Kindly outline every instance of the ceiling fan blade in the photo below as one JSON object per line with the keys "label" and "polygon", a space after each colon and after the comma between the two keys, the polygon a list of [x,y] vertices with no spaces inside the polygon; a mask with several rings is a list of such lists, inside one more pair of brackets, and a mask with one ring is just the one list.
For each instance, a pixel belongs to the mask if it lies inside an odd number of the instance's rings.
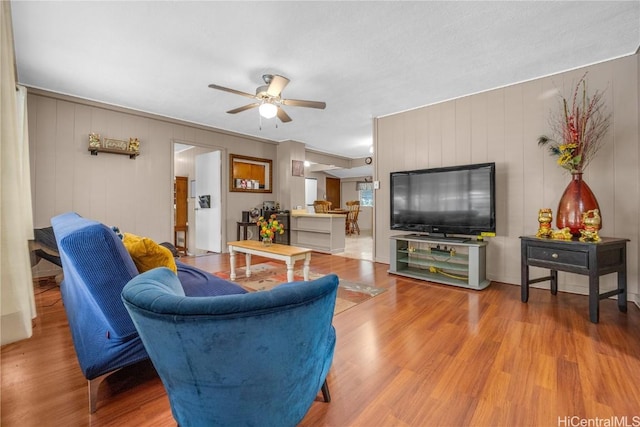
{"label": "ceiling fan blade", "polygon": [[237,90],[221,86],[213,84],[209,84],[208,87],[210,88],[228,92],[239,95],[251,98],[255,98],[255,95],[244,92]]}
{"label": "ceiling fan blade", "polygon": [[326,109],[326,103],[317,101],[300,100],[290,99],[283,99],[281,104],[285,105],[303,107],[321,109]]}
{"label": "ceiling fan blade", "polygon": [[274,75],[271,80],[268,87],[267,92],[268,95],[274,97],[278,97],[289,82],[289,79],[279,75]]}
{"label": "ceiling fan blade", "polygon": [[279,107],[277,111],[277,116],[280,120],[280,121],[284,123],[292,121],[291,117],[281,108]]}
{"label": "ceiling fan blade", "polygon": [[259,103],[253,103],[251,104],[245,105],[241,107],[227,111],[227,113],[232,114],[234,114],[248,110],[252,108],[255,108],[259,106],[261,104]]}

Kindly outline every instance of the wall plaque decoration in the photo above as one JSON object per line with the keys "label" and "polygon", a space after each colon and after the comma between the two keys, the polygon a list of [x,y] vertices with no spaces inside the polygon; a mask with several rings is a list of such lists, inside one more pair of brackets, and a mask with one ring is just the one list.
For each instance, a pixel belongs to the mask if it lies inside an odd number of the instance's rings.
{"label": "wall plaque decoration", "polygon": [[129,138],[129,141],[121,140],[110,138],[104,138],[100,143],[100,135],[95,133],[89,133],[89,145],[88,149],[92,155],[96,155],[100,152],[104,152],[114,154],[119,154],[128,155],[131,159],[135,159],[140,153],[139,149],[140,143],[138,138]]}
{"label": "wall plaque decoration", "polygon": [[129,145],[127,141],[108,138],[103,139],[103,148],[112,149],[127,150]]}

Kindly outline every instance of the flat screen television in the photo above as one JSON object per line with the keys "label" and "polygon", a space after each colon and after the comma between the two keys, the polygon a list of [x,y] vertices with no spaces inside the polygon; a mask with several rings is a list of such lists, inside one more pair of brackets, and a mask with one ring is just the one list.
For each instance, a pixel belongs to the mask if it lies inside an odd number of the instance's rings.
{"label": "flat screen television", "polygon": [[476,164],[397,172],[390,173],[390,184],[391,210],[390,225],[392,230],[410,231],[429,234],[430,236],[446,238],[450,235],[459,235],[472,236],[496,232],[495,208],[495,163]]}

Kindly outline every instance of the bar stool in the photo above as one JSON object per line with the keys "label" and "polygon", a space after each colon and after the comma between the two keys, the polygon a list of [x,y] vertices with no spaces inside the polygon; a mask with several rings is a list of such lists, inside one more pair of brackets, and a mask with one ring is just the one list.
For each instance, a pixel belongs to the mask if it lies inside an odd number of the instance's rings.
{"label": "bar stool", "polygon": [[331,208],[332,202],[324,200],[318,200],[314,201],[314,209],[315,213],[327,213]]}
{"label": "bar stool", "polygon": [[347,201],[346,204],[348,209],[347,220],[347,235],[356,234],[360,235],[360,231],[358,223],[358,218],[360,205],[360,201]]}

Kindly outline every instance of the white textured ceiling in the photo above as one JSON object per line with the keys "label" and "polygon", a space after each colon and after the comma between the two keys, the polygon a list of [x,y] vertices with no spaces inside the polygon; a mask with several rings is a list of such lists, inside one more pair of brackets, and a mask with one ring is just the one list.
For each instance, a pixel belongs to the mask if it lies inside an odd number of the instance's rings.
{"label": "white textured ceiling", "polygon": [[[221,2],[143,1],[139,2],[73,1],[12,1],[12,8],[18,77],[21,84],[277,141],[293,140],[305,143],[309,148],[350,158],[368,157],[372,138],[372,118],[378,117],[635,53],[640,43],[640,1],[407,2],[329,2]],[[294,121],[276,126],[275,119],[260,122],[256,108],[232,116],[224,112],[251,102],[248,98],[207,88],[210,82],[252,93],[265,73],[281,74],[292,80],[282,94],[286,98],[326,101],[326,110],[284,107]]]}

